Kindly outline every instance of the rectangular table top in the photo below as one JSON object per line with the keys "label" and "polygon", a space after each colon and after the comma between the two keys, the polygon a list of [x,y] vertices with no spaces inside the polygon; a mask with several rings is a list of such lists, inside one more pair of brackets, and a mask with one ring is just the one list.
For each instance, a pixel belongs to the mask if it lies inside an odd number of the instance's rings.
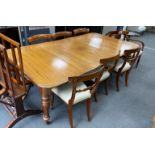
{"label": "rectangular table top", "polygon": [[25,75],[26,74],[37,86],[45,88],[51,88],[59,85],[64,83],[68,81],[68,77],[73,76],[78,76],[87,72],[95,68],[99,65],[100,59],[113,57],[119,54],[120,49],[124,47],[128,49],[132,48],[136,48],[136,44],[128,42],[119,40],[104,36],[100,34],[94,33],[88,33],[88,34],[72,37],[56,41],[52,41],[48,42],[25,46],[21,47]]}

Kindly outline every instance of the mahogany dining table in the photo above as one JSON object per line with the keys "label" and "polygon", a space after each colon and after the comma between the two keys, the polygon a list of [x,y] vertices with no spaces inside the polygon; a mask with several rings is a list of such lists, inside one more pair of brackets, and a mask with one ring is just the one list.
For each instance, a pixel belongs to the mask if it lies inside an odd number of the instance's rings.
{"label": "mahogany dining table", "polygon": [[68,77],[74,76],[78,76],[90,71],[91,70],[96,68],[99,64],[101,59],[110,58],[114,57],[126,49],[137,48],[138,45],[134,43],[120,40],[112,38],[96,33],[90,33],[82,35],[54,41],[52,41],[41,43],[26,46],[22,46],[21,49],[25,75],[36,85],[39,87],[41,94],[41,98],[43,114],[43,120],[50,123],[50,118],[49,111],[51,99],[51,89],[67,82],[68,82]]}

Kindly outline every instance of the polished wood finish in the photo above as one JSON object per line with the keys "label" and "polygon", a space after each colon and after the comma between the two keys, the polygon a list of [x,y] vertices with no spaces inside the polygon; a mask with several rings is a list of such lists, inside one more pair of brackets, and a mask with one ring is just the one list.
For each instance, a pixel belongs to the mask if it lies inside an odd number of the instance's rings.
{"label": "polished wood finish", "polygon": [[[129,38],[128,41],[133,42],[139,45],[140,49],[143,51],[144,51],[144,47],[145,45],[143,41],[132,39]],[[136,68],[137,68],[142,56],[143,55],[139,55],[136,63]]]}
{"label": "polished wood finish", "polygon": [[[67,107],[68,111],[68,115],[69,119],[70,127],[73,128],[73,115],[72,117],[73,113],[72,115],[73,111],[72,108],[74,104],[74,100],[77,93],[82,92],[88,91],[89,90],[91,94],[91,96],[94,96],[95,92],[96,93],[100,80],[101,77],[104,71],[105,70],[103,65],[100,65],[96,71],[92,73],[87,73],[83,75],[79,76],[69,77],[68,79],[70,83],[71,81],[72,87],[72,92],[71,97],[68,102]],[[86,87],[88,88],[82,89],[77,89],[77,86],[79,82],[83,82],[83,83],[87,81],[91,80],[94,79],[95,79],[95,83],[94,81],[93,85]],[[91,103],[90,99],[92,98],[88,98],[86,101],[86,109],[88,121],[90,121],[91,117],[90,110]]]}
{"label": "polished wood finish", "polygon": [[127,62],[131,65],[131,68],[129,70],[125,71],[125,84],[127,88],[128,84],[128,79],[129,73],[137,59],[140,51],[140,48],[135,48],[137,49],[125,50],[123,60],[124,60],[123,64],[118,71],[117,73],[116,71],[116,90],[119,91],[119,80],[120,76],[122,73],[122,71]]}
{"label": "polished wood finish", "polygon": [[[116,55],[115,57],[105,59],[101,59],[100,62],[102,64],[105,66],[106,70],[110,72],[110,74],[114,71],[114,67],[115,68],[120,56],[118,55],[120,54]],[[108,84],[110,77],[104,81],[105,89],[105,94],[108,95]]]}
{"label": "polished wood finish", "polygon": [[51,93],[51,89],[41,88],[40,87],[42,99],[42,104],[43,116],[43,120],[47,123],[51,122],[50,121],[49,111],[48,111],[50,107],[51,95],[50,97]]}
{"label": "polished wood finish", "polygon": [[34,43],[32,42],[41,41],[46,41],[55,40],[67,38],[72,36],[72,32],[70,31],[60,31],[62,32],[58,32],[51,34],[42,34],[34,35],[28,38],[29,45],[30,44]]}
{"label": "polished wood finish", "polygon": [[[37,44],[21,47],[24,69],[24,73],[41,89],[49,89],[60,85],[68,81],[68,77],[73,76],[79,76],[96,68],[100,63],[100,59],[112,58],[118,55],[119,51],[124,43],[126,47],[134,48],[132,47],[138,46],[133,43],[125,42],[108,37],[95,33],[88,33],[88,34],[72,37],[56,41],[53,41]],[[50,104],[49,99],[43,104],[47,112],[49,108],[45,104]],[[42,100],[49,97],[48,93],[42,93]],[[49,115],[44,113],[44,117],[49,119]],[[11,60],[11,55],[10,58]]]}
{"label": "polished wood finish", "polygon": [[67,38],[72,36],[72,32],[70,31],[59,31],[61,32],[57,32],[53,34],[54,36],[54,38],[55,40]]}
{"label": "polished wood finish", "polygon": [[73,32],[74,36],[75,36],[88,33],[90,32],[89,28],[76,28],[78,29],[74,29]]}
{"label": "polished wood finish", "polygon": [[[128,34],[129,32],[128,31],[123,31],[121,30],[121,31],[111,31],[107,33],[106,36],[112,37],[117,39],[127,40],[128,39]],[[123,37],[122,36],[123,36]],[[122,37],[122,38],[121,37]]]}
{"label": "polished wood finish", "polygon": [[51,34],[37,34],[39,35],[34,35],[32,36],[27,39],[29,44],[32,44],[32,42],[39,41],[47,41],[51,39],[53,37],[54,37],[54,35],[52,36]]}
{"label": "polished wood finish", "polygon": [[40,87],[51,88],[62,84],[68,81],[68,76],[78,76],[84,74],[84,73],[96,68],[99,64],[100,59],[105,59],[114,57],[118,54],[121,47],[125,44],[126,47],[132,48],[136,46],[134,43],[124,42],[98,34],[94,33],[89,33],[89,34],[68,38],[62,40],[54,41],[32,45],[26,46],[21,47],[23,60],[24,64],[24,71],[27,76],[35,83]]}
{"label": "polished wood finish", "polygon": [[[8,54],[4,46],[0,45],[0,66],[1,74],[0,74],[2,78],[0,82],[0,103],[2,103],[7,110],[12,116],[12,118],[10,122],[8,123],[7,127],[13,127],[17,122],[26,117],[30,115],[37,114],[41,112],[40,110],[38,111],[28,110],[26,111],[24,110],[23,99],[27,94],[28,92],[28,90],[25,83],[25,78],[23,75],[23,69],[21,66],[22,60],[21,54],[19,48],[16,47],[18,51],[16,52],[15,53],[15,49],[13,47],[11,40],[9,40],[5,38],[11,45],[13,61],[10,61],[8,58]],[[18,64],[17,61],[16,53],[19,53],[18,54]]]}

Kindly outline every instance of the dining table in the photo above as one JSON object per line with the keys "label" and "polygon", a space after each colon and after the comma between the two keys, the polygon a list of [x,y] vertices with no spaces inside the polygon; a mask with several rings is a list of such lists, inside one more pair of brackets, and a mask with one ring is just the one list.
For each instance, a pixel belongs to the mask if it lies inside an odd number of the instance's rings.
{"label": "dining table", "polygon": [[99,64],[101,59],[111,58],[116,56],[121,53],[122,54],[125,49],[131,49],[139,47],[137,44],[127,41],[120,40],[116,39],[96,33],[89,33],[87,34],[81,35],[54,41],[50,41],[31,45],[23,46],[21,48],[22,57],[23,61],[24,73],[40,90],[42,106],[43,114],[43,120],[48,123],[51,121],[50,117],[49,112],[51,101],[51,89],[55,87],[59,86],[67,82],[68,82],[68,77],[79,76],[92,70],[96,68]]}

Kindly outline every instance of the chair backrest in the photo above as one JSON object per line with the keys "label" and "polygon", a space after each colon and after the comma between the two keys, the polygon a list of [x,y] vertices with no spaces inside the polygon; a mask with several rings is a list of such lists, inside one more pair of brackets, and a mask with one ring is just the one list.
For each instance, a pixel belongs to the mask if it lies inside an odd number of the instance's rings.
{"label": "chair backrest", "polygon": [[119,59],[120,55],[119,54],[111,58],[109,58],[101,59],[100,62],[102,64],[105,66],[105,69],[111,72],[113,71]]}
{"label": "chair backrest", "polygon": [[[93,95],[96,91],[100,81],[100,79],[105,69],[103,65],[101,65],[97,68],[100,68],[96,71],[87,73],[83,75],[76,77],[70,77],[68,78],[69,80],[72,84],[72,91],[71,100],[70,98],[69,102],[73,103],[73,102],[75,98],[76,93],[81,92],[87,91],[90,90],[90,93]],[[94,84],[84,89],[77,89],[77,84],[80,82],[85,82],[90,80],[94,79],[95,79],[95,80]]]}
{"label": "chair backrest", "polygon": [[128,61],[132,67],[133,66],[139,55],[140,49],[141,48],[135,48],[137,49],[125,50],[124,53],[124,57],[127,63]]}
{"label": "chair backrest", "polygon": [[118,39],[127,40],[128,38],[128,33],[130,32],[126,31],[111,31],[107,33],[106,36],[112,37]]}
{"label": "chair backrest", "polygon": [[[18,90],[15,90],[14,86],[18,86],[18,87],[22,88],[22,90],[26,92],[25,78],[24,75],[23,64],[21,52],[20,44],[17,42],[13,40],[2,34],[0,34],[0,37],[2,41],[3,45],[0,45],[0,65],[2,73],[4,83],[5,83],[6,88],[9,93],[9,94],[11,97],[15,97],[15,92]],[[9,43],[10,47],[10,49],[6,50],[5,46],[4,46],[6,42]]]}
{"label": "chair backrest", "polygon": [[88,28],[78,28],[73,30],[73,34],[74,36],[88,33],[90,32],[90,29]]}
{"label": "chair backrest", "polygon": [[53,34],[53,37],[56,41],[58,39],[62,39],[67,38],[72,36],[72,32],[70,31],[59,31],[61,32],[57,32]]}
{"label": "chair backrest", "polygon": [[131,68],[129,69],[131,69],[138,57],[139,56],[140,48],[136,48],[136,49],[125,50],[124,52],[123,59],[124,60],[123,65],[119,68],[119,72],[121,72],[126,64],[128,62],[131,66]]}
{"label": "chair backrest", "polygon": [[39,35],[34,35],[30,37],[27,39],[29,44],[32,44],[33,42],[40,41],[49,41],[53,36],[54,38],[54,34],[52,37],[52,34],[37,34]]}
{"label": "chair backrest", "polygon": [[69,37],[73,36],[72,35],[72,32],[70,31],[60,31],[62,32],[58,32],[51,34],[42,34],[34,35],[28,38],[28,43],[31,44],[34,42],[43,41],[48,41],[52,40],[63,39]]}

